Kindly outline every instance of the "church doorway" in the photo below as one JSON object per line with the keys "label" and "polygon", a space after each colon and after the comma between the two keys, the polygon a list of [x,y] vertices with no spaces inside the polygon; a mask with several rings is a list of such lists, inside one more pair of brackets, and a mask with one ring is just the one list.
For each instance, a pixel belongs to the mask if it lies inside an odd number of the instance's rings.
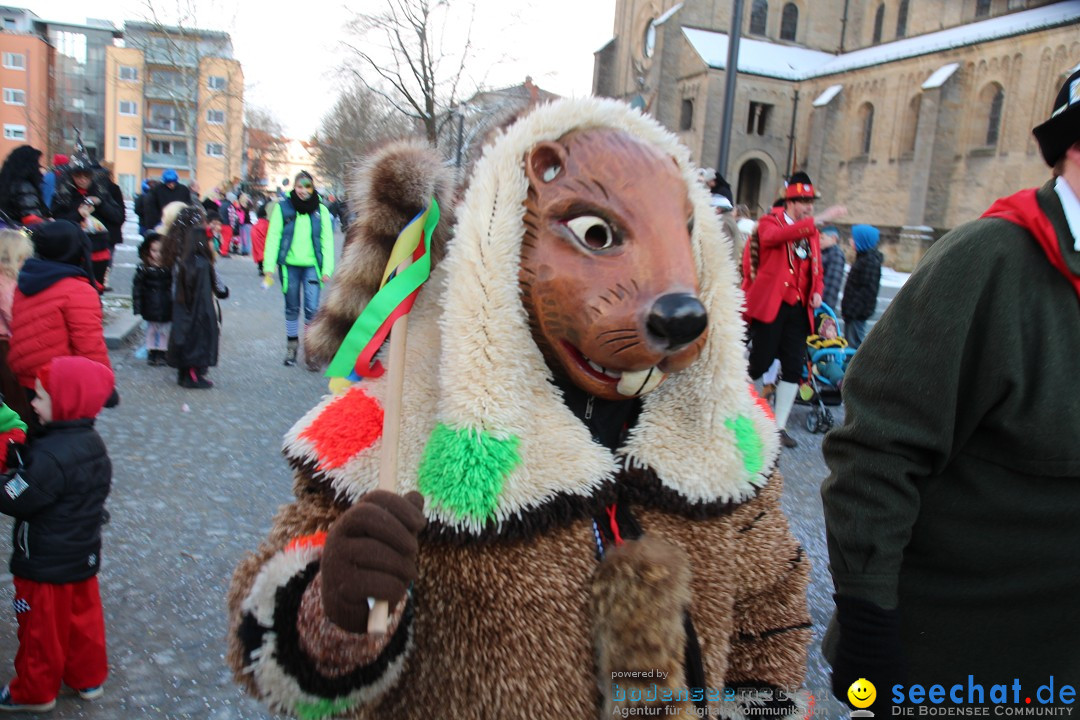
{"label": "church doorway", "polygon": [[746,205],[755,217],[767,212],[768,208],[761,205],[761,198],[762,180],[765,169],[762,162],[756,159],[751,159],[744,163],[739,171],[736,195],[736,203]]}

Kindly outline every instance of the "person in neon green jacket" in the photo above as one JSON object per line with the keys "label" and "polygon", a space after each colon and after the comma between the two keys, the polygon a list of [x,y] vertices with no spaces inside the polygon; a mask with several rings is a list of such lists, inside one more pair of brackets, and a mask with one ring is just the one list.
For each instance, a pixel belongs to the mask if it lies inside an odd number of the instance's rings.
{"label": "person in neon green jacket", "polygon": [[[310,325],[318,309],[322,284],[327,283],[334,270],[334,250],[332,218],[326,205],[322,204],[314,185],[314,179],[308,172],[302,171],[294,178],[294,186],[288,197],[274,207],[269,222],[262,270],[269,284],[275,273],[279,276],[285,300],[285,325],[287,341],[286,366],[295,366],[297,358],[300,304],[303,297],[305,327]],[[308,370],[318,370],[317,366],[308,363]]]}

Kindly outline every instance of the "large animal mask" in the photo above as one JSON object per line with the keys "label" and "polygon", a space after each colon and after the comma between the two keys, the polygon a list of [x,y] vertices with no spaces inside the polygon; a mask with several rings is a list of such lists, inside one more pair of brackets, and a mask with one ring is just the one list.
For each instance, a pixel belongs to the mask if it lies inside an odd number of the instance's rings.
{"label": "large animal mask", "polygon": [[574,130],[555,142],[542,142],[530,149],[524,161],[528,184],[519,280],[534,339],[551,370],[592,395],[612,400],[637,396],[655,389],[669,373],[685,369],[697,359],[706,340],[707,312],[701,301],[690,232],[695,214],[677,160],[619,129]]}

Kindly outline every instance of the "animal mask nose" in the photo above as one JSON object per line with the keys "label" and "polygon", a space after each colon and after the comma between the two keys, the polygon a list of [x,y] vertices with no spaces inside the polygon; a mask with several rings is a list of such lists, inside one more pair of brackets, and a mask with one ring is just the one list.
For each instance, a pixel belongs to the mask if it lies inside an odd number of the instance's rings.
{"label": "animal mask nose", "polygon": [[655,301],[649,313],[646,325],[647,330],[652,337],[669,350],[674,350],[692,342],[703,333],[707,325],[707,313],[705,308],[695,295],[684,293],[674,293],[662,296]]}

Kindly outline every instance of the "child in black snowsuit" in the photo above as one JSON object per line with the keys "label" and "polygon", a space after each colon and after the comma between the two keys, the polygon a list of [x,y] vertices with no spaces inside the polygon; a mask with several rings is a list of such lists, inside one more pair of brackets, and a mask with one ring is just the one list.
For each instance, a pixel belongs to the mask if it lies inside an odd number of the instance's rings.
{"label": "child in black snowsuit", "polygon": [[163,264],[163,237],[154,231],[148,231],[139,249],[139,255],[142,262],[136,268],[132,286],[133,312],[146,320],[145,344],[148,364],[154,366],[164,365],[172,318],[172,271]]}
{"label": "child in black snowsuit", "polygon": [[[228,298],[229,290],[221,281],[214,268],[215,253],[209,244],[205,226],[183,224],[184,233],[180,239],[179,251],[173,267],[173,319],[167,353],[168,364],[178,369],[178,384],[186,388],[208,389],[214,385],[206,376],[208,367],[217,365],[219,342],[219,311],[215,297],[222,299]],[[187,208],[177,218],[178,224],[184,220]]]}
{"label": "child in black snowsuit", "polygon": [[852,236],[857,253],[856,259],[849,272],[842,300],[842,315],[844,322],[844,333],[850,347],[857,349],[861,344],[866,334],[866,323],[875,311],[880,283],[883,255],[877,250],[880,234],[877,228],[867,225],[853,225]]}
{"label": "child in black snowsuit", "polygon": [[16,676],[0,692],[0,707],[4,710],[48,711],[54,707],[62,682],[75,689],[84,700],[99,698],[108,672],[104,620],[97,577],[101,562],[101,529],[106,517],[104,505],[111,486],[111,463],[104,443],[92,425],[113,389],[114,377],[109,367],[81,356],[57,356],[38,370],[32,405],[44,428],[29,447],[13,448],[7,472],[1,476],[0,511],[15,518],[10,569],[14,578],[19,647],[14,662]]}

